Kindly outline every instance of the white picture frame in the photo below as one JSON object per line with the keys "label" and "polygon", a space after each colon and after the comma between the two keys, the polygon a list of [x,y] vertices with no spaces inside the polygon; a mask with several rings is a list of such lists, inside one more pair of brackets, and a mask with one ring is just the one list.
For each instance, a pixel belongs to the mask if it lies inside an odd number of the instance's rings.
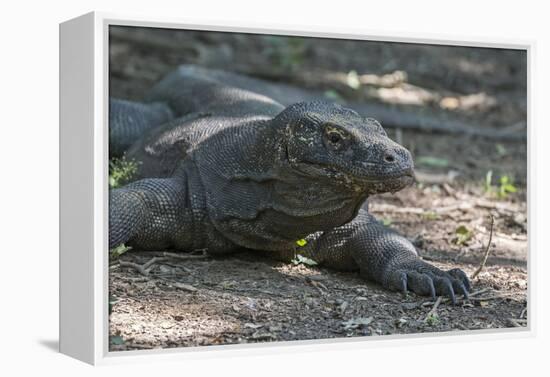
{"label": "white picture frame", "polygon": [[[294,30],[278,26],[241,25],[229,23],[214,25],[189,24],[184,20],[148,19],[123,15],[92,12],[60,24],[60,352],[91,364],[103,364],[129,361],[152,357],[163,358],[226,356],[237,354],[261,354],[271,352],[292,352],[295,346],[314,350],[326,347],[345,349],[349,347],[378,347],[388,343],[470,341],[491,338],[529,337],[534,335],[536,320],[532,293],[535,271],[531,267],[537,258],[529,242],[528,261],[528,302],[529,320],[526,328],[510,328],[470,332],[421,334],[362,338],[264,343],[252,345],[237,345],[120,352],[108,352],[108,184],[108,30],[110,25],[140,26],[184,29],[257,33],[416,43],[421,43],[483,47],[522,49],[527,50],[528,68],[528,110],[531,115],[531,76],[534,45],[532,41],[487,40],[467,38],[437,39],[419,34],[367,34],[354,30],[334,30],[307,28]],[[533,175],[532,150],[529,145],[535,134],[528,115],[528,166],[527,187],[531,194],[530,179]],[[532,195],[528,195],[529,229],[532,216]]]}

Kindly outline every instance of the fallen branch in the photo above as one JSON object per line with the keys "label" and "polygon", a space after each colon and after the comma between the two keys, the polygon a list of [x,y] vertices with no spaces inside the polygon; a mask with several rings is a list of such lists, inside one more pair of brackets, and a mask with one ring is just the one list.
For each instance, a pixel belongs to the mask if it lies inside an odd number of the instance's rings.
{"label": "fallen branch", "polygon": [[494,224],[494,217],[495,216],[491,215],[491,224],[490,229],[489,238],[484,255],[484,256],[480,264],[474,273],[472,274],[471,278],[472,280],[476,278],[479,274],[485,267],[489,254],[492,240]]}
{"label": "fallen branch", "polygon": [[525,129],[525,123],[518,124],[508,127],[497,128],[489,127],[479,127],[478,125],[466,123],[461,120],[449,117],[443,112],[434,112],[430,114],[400,109],[394,106],[373,103],[367,104],[356,102],[351,102],[346,105],[355,110],[360,114],[370,116],[380,121],[385,128],[389,128],[412,129],[422,131],[445,133],[463,135],[485,137],[483,138],[492,139],[514,141],[521,141],[526,140],[527,136]]}

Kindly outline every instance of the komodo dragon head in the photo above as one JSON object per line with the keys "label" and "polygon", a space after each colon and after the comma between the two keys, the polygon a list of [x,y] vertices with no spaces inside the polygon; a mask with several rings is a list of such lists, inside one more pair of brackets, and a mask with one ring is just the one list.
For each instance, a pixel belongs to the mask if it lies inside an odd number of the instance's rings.
{"label": "komodo dragon head", "polygon": [[275,123],[286,123],[286,155],[290,166],[301,174],[314,178],[338,182],[367,194],[398,191],[414,181],[412,156],[409,151],[389,138],[379,122],[371,118],[362,117],[354,111],[335,104],[322,102],[309,102],[291,105],[275,118]]}

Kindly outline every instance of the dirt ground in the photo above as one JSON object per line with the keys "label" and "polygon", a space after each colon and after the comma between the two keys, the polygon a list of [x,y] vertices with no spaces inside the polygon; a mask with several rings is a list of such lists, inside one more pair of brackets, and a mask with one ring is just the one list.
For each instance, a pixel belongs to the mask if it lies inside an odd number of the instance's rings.
{"label": "dirt ground", "polygon": [[[411,293],[406,296],[385,290],[376,284],[364,281],[356,273],[342,273],[315,266],[274,262],[245,252],[222,258],[202,254],[190,255],[130,251],[111,261],[109,281],[112,311],[110,315],[111,350],[124,350],[325,338],[521,327],[527,326],[527,147],[524,139],[504,140],[396,128],[389,126],[388,134],[411,150],[417,165],[417,184],[393,195],[385,194],[369,199],[369,210],[381,221],[411,239],[423,258],[444,269],[459,267],[471,276],[481,263],[491,238],[486,266],[473,281],[472,296],[454,306],[445,299],[434,301]],[[520,51],[373,42],[278,38],[271,36],[116,28],[111,33],[111,96],[138,100],[152,84],[180,64],[192,63],[214,68],[222,68],[326,93],[327,97],[341,101],[372,102],[421,114],[427,111],[443,119],[459,119],[475,127],[505,129],[525,134],[526,114],[526,56]]]}

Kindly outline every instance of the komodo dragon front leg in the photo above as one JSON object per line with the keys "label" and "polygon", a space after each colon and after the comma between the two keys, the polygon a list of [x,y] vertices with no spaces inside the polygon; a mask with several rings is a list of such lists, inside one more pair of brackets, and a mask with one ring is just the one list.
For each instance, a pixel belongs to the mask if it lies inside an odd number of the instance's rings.
{"label": "komodo dragon front leg", "polygon": [[190,251],[207,248],[212,253],[232,252],[238,247],[218,232],[208,219],[205,199],[200,181],[196,179],[192,169],[178,169],[172,177],[166,178],[153,178],[143,179],[129,184],[121,188],[111,190],[109,200],[109,248],[111,249],[122,244],[141,250],[156,250],[175,249],[185,251]]}
{"label": "komodo dragon front leg", "polygon": [[297,253],[308,257],[327,267],[343,270],[355,270],[359,269],[361,276],[379,283],[388,289],[399,290],[405,293],[409,290],[421,295],[435,296],[439,295],[451,297],[452,303],[456,303],[456,294],[462,294],[466,297],[471,286],[465,273],[459,269],[444,271],[420,259],[412,243],[404,237],[379,223],[375,218],[366,211],[361,210],[358,216],[351,222],[328,232],[312,235],[304,247],[298,248]]}
{"label": "komodo dragon front leg", "polygon": [[141,248],[147,249],[154,248],[166,248],[170,243],[172,236],[177,230],[177,224],[183,222],[186,214],[184,202],[186,193],[180,179],[176,178],[162,178],[141,180],[118,189],[111,190],[109,201],[109,247],[113,248],[123,243],[132,242],[138,242]]}

